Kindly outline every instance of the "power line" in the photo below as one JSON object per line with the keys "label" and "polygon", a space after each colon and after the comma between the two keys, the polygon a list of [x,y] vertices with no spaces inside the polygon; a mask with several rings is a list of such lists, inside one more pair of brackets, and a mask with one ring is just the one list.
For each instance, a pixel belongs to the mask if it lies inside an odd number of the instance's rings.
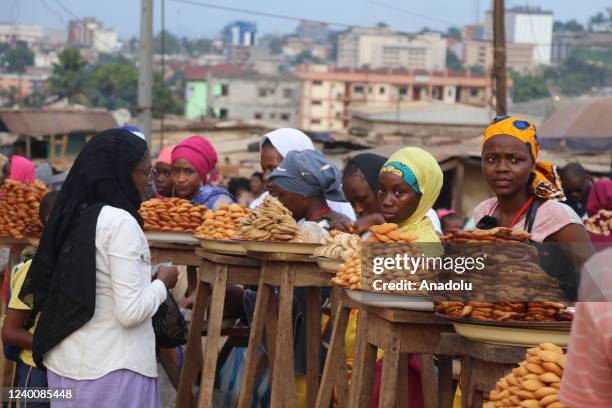
{"label": "power line", "polygon": [[349,28],[354,27],[360,27],[360,26],[351,24],[336,22],[318,20],[291,16],[273,13],[259,11],[228,6],[224,6],[192,0],[169,0],[174,2],[186,4],[221,10],[240,13],[243,13],[266,17],[300,22],[305,20],[313,22],[326,24],[332,26],[337,26]]}
{"label": "power line", "polygon": [[393,5],[388,4],[375,0],[363,0],[365,1],[391,10],[398,11],[405,14],[424,19],[451,26],[455,25],[455,23],[442,19],[425,15],[411,11],[407,9]]}

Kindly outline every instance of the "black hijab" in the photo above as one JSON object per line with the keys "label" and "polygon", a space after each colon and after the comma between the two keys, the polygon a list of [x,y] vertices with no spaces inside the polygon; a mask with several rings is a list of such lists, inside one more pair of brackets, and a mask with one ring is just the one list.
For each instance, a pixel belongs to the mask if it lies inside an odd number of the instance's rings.
{"label": "black hijab", "polygon": [[375,196],[378,190],[378,184],[379,174],[383,166],[388,159],[382,156],[370,153],[362,153],[351,158],[347,163],[345,170],[345,174],[352,174],[355,169],[359,169],[362,174],[365,178]]}
{"label": "black hijab", "polygon": [[132,177],[132,172],[136,164],[144,158],[147,151],[146,141],[126,130],[112,129],[103,132],[92,138],[77,157],[56,200],[19,297],[31,307],[33,315],[40,313],[33,341],[33,356],[37,366],[42,367],[43,355],[90,320],[95,312],[96,278],[96,264],[95,249],[97,219],[103,206],[108,205],[128,211],[142,226],[143,221],[138,212],[141,200]]}

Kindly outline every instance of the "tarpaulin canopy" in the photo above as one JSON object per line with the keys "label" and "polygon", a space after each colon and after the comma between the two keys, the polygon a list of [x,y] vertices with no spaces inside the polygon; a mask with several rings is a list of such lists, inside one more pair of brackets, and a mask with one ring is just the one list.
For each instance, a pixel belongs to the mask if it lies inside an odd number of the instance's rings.
{"label": "tarpaulin canopy", "polygon": [[603,98],[589,98],[557,111],[547,118],[538,130],[541,147],[545,149],[560,149],[564,148],[571,151],[592,152],[612,151],[612,96]]}

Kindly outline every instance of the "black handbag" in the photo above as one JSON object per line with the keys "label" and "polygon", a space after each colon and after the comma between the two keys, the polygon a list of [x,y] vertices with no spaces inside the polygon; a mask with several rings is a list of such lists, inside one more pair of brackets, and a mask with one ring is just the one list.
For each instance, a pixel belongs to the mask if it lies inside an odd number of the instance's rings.
{"label": "black handbag", "polygon": [[187,325],[183,316],[176,302],[168,290],[167,298],[159,307],[157,311],[152,318],[152,322],[156,340],[156,346],[159,348],[174,348],[183,345],[187,343]]}

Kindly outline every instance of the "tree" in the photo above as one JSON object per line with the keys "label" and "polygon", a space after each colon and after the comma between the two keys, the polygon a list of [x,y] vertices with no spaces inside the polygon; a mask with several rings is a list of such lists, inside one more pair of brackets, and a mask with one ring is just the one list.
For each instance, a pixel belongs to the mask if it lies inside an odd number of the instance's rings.
{"label": "tree", "polygon": [[70,103],[74,103],[78,99],[83,99],[87,84],[86,68],[87,62],[80,54],[79,50],[74,48],[68,48],[58,55],[59,63],[54,63],[53,68],[52,75],[49,82],[49,89],[51,94],[56,96],[60,99],[67,98]]}
{"label": "tree", "polygon": [[0,88],[0,102],[2,102],[2,106],[7,107],[12,107],[16,105],[19,101],[19,89],[16,87],[11,85],[10,87],[6,88]]}
{"label": "tree", "polygon": [[523,102],[535,99],[543,98],[549,96],[549,90],[545,78],[541,76],[529,75],[523,76],[514,72],[512,76],[513,77],[512,98],[514,102]]}
{"label": "tree", "polygon": [[574,19],[567,22],[556,21],[554,22],[553,31],[556,32],[564,32],[581,33],[585,32],[584,26]]}
{"label": "tree", "polygon": [[381,22],[379,22],[375,25],[380,28],[386,28],[390,26],[385,22],[379,21]]}
{"label": "tree", "polygon": [[180,38],[166,30],[162,30],[154,38],[154,49],[155,53],[161,53],[162,49],[162,40],[162,34],[165,34],[164,43],[164,52],[167,54],[178,54],[182,51],[181,42]]}
{"label": "tree", "polygon": [[462,38],[461,31],[459,28],[455,27],[450,27],[447,31],[446,36],[449,38],[456,39],[454,40],[461,41]]}
{"label": "tree", "polygon": [[455,71],[463,71],[464,67],[462,63],[455,52],[448,49],[447,48],[446,55],[446,65],[448,69]]}
{"label": "tree", "polygon": [[19,74],[23,74],[28,66],[32,66],[34,63],[34,53],[29,48],[26,42],[18,41],[14,46],[4,50],[0,63],[7,71]]}
{"label": "tree", "polygon": [[154,77],[153,94],[153,104],[152,109],[154,118],[161,117],[162,113],[167,114],[181,114],[184,110],[183,104],[177,101],[168,85],[164,83],[160,73],[155,73]]}
{"label": "tree", "polygon": [[95,65],[91,73],[87,88],[87,92],[91,106],[104,107],[110,110],[115,110],[121,108],[129,109],[134,114],[137,102],[138,74],[136,68],[132,65],[116,63],[104,63]]}
{"label": "tree", "polygon": [[313,55],[310,50],[305,50],[298,54],[295,58],[294,63],[297,65],[307,63],[321,64],[322,60],[319,58]]}

